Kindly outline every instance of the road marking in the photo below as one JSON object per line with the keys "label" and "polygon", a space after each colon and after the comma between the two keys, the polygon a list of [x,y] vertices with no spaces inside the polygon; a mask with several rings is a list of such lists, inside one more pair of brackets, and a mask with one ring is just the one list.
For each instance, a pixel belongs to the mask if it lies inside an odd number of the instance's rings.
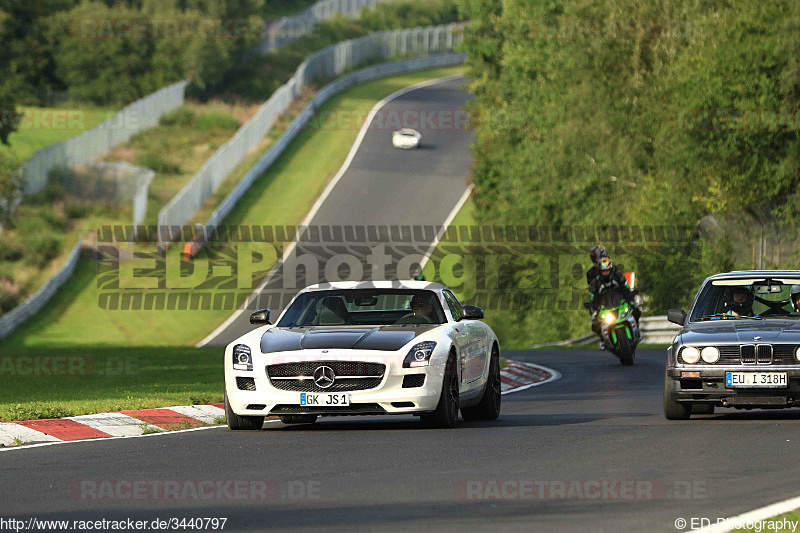
{"label": "road marking", "polygon": [[[227,425],[214,425],[182,430],[168,431],[138,435],[126,436],[119,436],[78,440],[63,441],[43,442],[35,444],[9,447],[0,447],[0,453],[33,448],[55,445],[80,443],[89,442],[107,442],[112,440],[125,439],[145,438],[150,437],[160,437],[177,434],[214,429],[227,428]],[[265,423],[273,423],[280,422],[280,420],[265,420]]]}
{"label": "road marking", "polygon": [[697,533],[726,533],[732,531],[739,524],[756,523],[764,521],[800,508],[800,497],[797,497],[779,502],[732,517],[727,519],[723,522],[719,522],[708,527],[696,530]]}
{"label": "road marking", "polygon": [[[0,445],[7,446],[11,446],[15,444],[15,440],[26,442],[40,442],[44,441],[55,442],[61,442],[59,439],[36,430],[14,423],[0,423]],[[0,446],[0,450],[4,449]]]}
{"label": "road marking", "polygon": [[225,415],[224,409],[210,405],[193,405],[189,406],[176,406],[168,407],[166,408],[196,419],[208,424],[214,424],[218,418],[226,416]]}
{"label": "road marking", "polygon": [[556,381],[562,378],[562,374],[556,370],[533,363],[521,362],[516,362],[516,364],[525,366],[551,374],[550,377],[542,381],[532,383],[511,389],[502,392],[502,394],[508,394],[521,391],[533,387],[542,385]]}
{"label": "road marking", "polygon": [[[308,226],[336,185],[348,170],[369,130],[370,126],[380,110],[392,101],[408,93],[434,85],[448,82],[463,77],[463,75],[454,75],[426,81],[401,89],[379,101],[372,109],[366,119],[345,161],[342,166],[317,199],[309,212],[300,224],[300,227]],[[194,346],[198,348],[204,347],[223,332],[237,319],[242,315],[253,297],[257,297],[272,280],[278,269],[273,268],[262,283],[251,293],[239,309],[238,309],[211,333]],[[281,262],[285,262],[290,257],[296,246],[297,241],[293,240],[287,247],[282,255]],[[438,235],[436,242],[442,237]],[[451,211],[451,217],[455,216]]]}
{"label": "road marking", "polygon": [[112,436],[116,437],[142,435],[146,431],[150,432],[163,430],[142,420],[137,419],[123,413],[115,412],[109,413],[101,413],[68,417],[69,420],[85,425]]}

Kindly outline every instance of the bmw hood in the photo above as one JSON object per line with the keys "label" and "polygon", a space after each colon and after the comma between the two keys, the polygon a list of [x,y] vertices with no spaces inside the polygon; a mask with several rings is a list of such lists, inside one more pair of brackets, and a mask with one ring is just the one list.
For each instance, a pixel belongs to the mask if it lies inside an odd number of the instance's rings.
{"label": "bmw hood", "polygon": [[762,320],[743,319],[711,321],[687,325],[680,336],[682,344],[740,344],[763,343],[767,344],[778,343],[800,343],[800,320],[767,318]]}
{"label": "bmw hood", "polygon": [[296,328],[285,328],[273,327],[263,333],[260,343],[261,353],[269,353],[310,349],[356,349],[363,350],[396,351],[419,336],[442,325],[418,325],[368,326],[327,326]]}

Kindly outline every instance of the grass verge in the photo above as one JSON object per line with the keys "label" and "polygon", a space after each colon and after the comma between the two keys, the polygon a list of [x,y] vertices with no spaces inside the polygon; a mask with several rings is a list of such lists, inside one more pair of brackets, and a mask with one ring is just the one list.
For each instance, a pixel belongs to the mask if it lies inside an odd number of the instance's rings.
{"label": "grass verge", "polygon": [[22,355],[4,345],[0,349],[0,388],[3,392],[0,402],[0,421],[61,417],[92,413],[202,403],[222,402],[223,371],[221,350],[212,348],[203,349],[164,347],[136,348],[119,347],[111,348],[58,348],[38,349]]}

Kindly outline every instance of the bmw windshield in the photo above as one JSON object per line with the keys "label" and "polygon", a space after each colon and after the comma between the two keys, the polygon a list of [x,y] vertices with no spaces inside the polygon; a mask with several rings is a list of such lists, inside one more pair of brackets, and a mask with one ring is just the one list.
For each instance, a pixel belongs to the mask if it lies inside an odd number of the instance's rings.
{"label": "bmw windshield", "polygon": [[691,321],[781,318],[798,319],[800,315],[792,301],[790,292],[793,285],[800,284],[800,278],[753,276],[746,278],[728,278],[716,279],[706,284],[697,299],[691,315]]}

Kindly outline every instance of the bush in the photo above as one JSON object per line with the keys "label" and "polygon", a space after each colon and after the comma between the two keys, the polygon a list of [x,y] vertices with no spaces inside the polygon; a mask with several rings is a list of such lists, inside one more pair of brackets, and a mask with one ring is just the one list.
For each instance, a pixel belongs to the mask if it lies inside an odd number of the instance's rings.
{"label": "bush", "polygon": [[0,261],[14,262],[20,260],[24,254],[24,249],[20,244],[14,241],[8,242],[0,242]]}
{"label": "bush", "polygon": [[181,167],[162,158],[160,154],[152,152],[146,152],[136,157],[136,165],[146,167],[151,169],[157,173],[173,174],[177,174],[181,172]]}
{"label": "bush", "polygon": [[162,116],[159,123],[164,126],[189,126],[195,123],[197,116],[189,107],[182,106]]}
{"label": "bush", "polygon": [[213,111],[209,111],[200,114],[197,118],[197,128],[204,131],[216,128],[235,131],[240,127],[239,121],[227,114]]}
{"label": "bush", "polygon": [[61,243],[59,239],[52,235],[46,234],[37,234],[32,236],[26,241],[25,254],[25,258],[26,262],[39,268],[44,268],[57,256],[61,248]]}

